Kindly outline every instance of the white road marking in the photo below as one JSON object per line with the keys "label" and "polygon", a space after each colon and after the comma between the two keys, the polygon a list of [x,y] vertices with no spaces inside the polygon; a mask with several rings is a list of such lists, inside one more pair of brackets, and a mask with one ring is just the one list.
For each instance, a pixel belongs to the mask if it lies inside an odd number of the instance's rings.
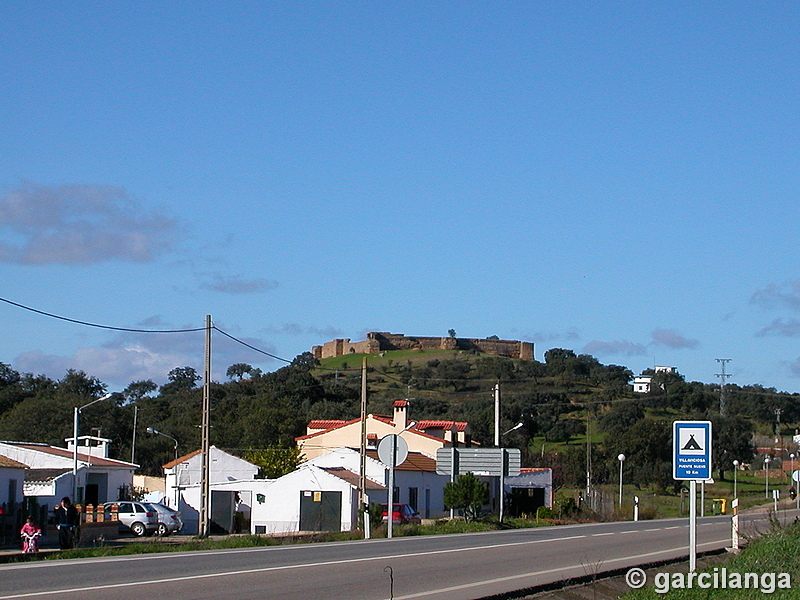
{"label": "white road marking", "polygon": [[488,549],[502,547],[521,546],[572,540],[586,538],[586,534],[555,539],[542,539],[504,544],[495,544],[463,548],[430,551],[382,556],[364,557],[349,559],[325,561],[311,563],[247,569],[225,572],[166,578],[155,580],[129,582],[114,584],[107,584],[77,588],[44,591],[0,596],[0,600],[46,596],[61,594],[142,586],[195,580],[210,579],[221,577],[289,570],[312,567],[329,566],[365,562],[404,559],[403,558],[473,551],[482,551]]}

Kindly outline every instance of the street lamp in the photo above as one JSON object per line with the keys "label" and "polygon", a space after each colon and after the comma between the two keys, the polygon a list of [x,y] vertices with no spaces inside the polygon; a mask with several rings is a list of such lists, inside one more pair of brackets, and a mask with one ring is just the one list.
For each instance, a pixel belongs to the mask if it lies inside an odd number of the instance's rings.
{"label": "street lamp", "polygon": [[765,475],[765,496],[768,500],[769,496],[769,463],[771,462],[771,458],[767,455],[764,460],[766,470]]}
{"label": "street lamp", "polygon": [[152,427],[147,427],[146,430],[148,434],[160,435],[169,439],[174,442],[174,457],[177,461],[178,455],[178,442],[175,438],[157,430]]}
{"label": "street lamp", "polygon": [[733,460],[734,472],[734,498],[738,498],[737,490],[738,468],[740,464],[741,463],[737,460]]}
{"label": "street lamp", "polygon": [[74,407],[73,434],[73,475],[72,498],[74,504],[77,504],[77,494],[78,448],[79,418],[82,410],[98,402],[111,398],[114,395],[108,392],[101,397],[96,399],[89,403],[79,407]]}
{"label": "street lamp", "polygon": [[619,487],[619,507],[621,508],[622,504],[623,492],[623,464],[627,457],[624,454],[620,453],[617,458],[618,458],[620,464]]}
{"label": "street lamp", "polygon": [[510,429],[509,429],[501,434],[501,436],[503,436],[513,431],[520,429],[524,424],[523,422],[520,422]]}

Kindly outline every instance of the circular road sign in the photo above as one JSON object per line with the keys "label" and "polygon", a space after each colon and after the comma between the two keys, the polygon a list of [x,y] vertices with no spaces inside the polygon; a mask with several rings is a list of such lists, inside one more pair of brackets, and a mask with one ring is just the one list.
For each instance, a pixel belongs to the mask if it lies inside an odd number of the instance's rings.
{"label": "circular road sign", "polygon": [[800,482],[800,470],[794,470],[792,474],[792,480],[796,482]]}
{"label": "circular road sign", "polygon": [[[408,447],[407,443],[403,438],[396,434],[390,434],[383,437],[380,441],[377,448],[378,456],[381,462],[390,467],[398,465],[402,464],[406,459],[408,455]],[[392,454],[393,438],[395,447],[394,460],[392,462]]]}

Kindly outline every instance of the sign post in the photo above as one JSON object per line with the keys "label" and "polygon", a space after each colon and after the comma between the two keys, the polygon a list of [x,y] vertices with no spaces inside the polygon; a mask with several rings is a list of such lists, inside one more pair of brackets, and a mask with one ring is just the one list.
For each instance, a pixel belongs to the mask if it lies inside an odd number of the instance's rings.
{"label": "sign post", "polygon": [[697,481],[710,479],[711,471],[712,424],[708,421],[674,421],[673,426],[673,479],[678,480],[688,480],[690,484],[689,541],[689,571],[693,573],[696,569],[697,499]]}
{"label": "sign post", "polygon": [[383,437],[379,443],[377,448],[377,452],[380,460],[389,467],[387,518],[387,538],[393,538],[393,516],[394,494],[394,472],[397,465],[401,464],[407,459],[408,453],[408,446],[406,441],[397,434],[390,434]]}

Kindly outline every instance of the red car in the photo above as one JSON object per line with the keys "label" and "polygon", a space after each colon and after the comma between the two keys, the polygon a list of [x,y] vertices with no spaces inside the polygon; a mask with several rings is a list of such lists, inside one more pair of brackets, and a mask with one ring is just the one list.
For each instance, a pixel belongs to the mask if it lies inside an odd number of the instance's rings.
{"label": "red car", "polygon": [[[393,505],[393,510],[392,521],[396,524],[421,524],[421,519],[418,513],[412,509],[410,505],[397,503]],[[388,522],[388,504],[382,504],[382,522]]]}

